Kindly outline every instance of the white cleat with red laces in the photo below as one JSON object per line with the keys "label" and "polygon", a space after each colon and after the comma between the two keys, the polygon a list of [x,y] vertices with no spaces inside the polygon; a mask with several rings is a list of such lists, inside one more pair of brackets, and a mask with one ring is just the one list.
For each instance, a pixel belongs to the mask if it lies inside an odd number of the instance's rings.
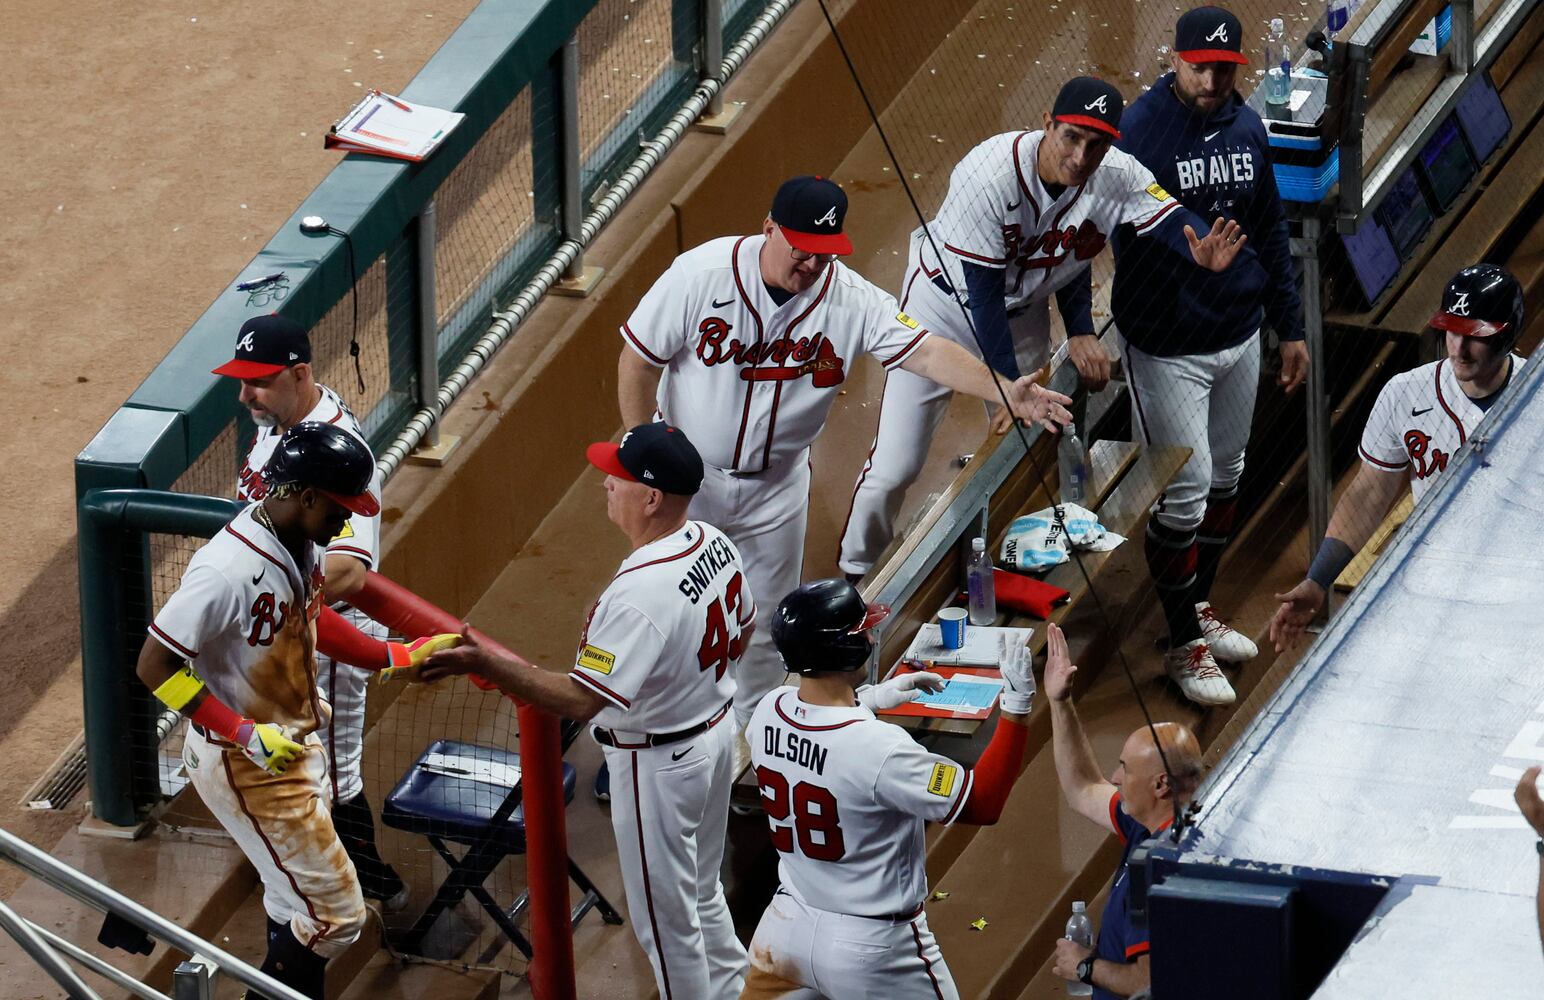
{"label": "white cleat with red laces", "polygon": [[1259,652],[1257,645],[1246,636],[1232,628],[1220,619],[1210,603],[1203,601],[1195,605],[1203,637],[1216,659],[1231,662],[1243,662],[1255,658]]}
{"label": "white cleat with red laces", "polygon": [[1229,682],[1216,663],[1204,637],[1169,650],[1165,655],[1165,669],[1170,678],[1191,701],[1204,705],[1228,705],[1235,701],[1235,693]]}

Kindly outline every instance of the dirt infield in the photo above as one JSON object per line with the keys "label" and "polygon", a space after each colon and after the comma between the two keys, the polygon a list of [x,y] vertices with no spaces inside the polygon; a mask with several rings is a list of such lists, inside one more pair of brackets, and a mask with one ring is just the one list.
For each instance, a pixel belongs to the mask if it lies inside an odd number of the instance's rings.
{"label": "dirt infield", "polygon": [[[0,255],[0,341],[9,356],[0,377],[0,424],[6,426],[7,473],[0,481],[0,517],[8,537],[0,559],[0,634],[7,636],[9,697],[0,702],[0,745],[25,763],[0,778],[0,824],[39,840],[68,824],[68,818],[20,813],[13,804],[79,728],[78,628],[72,459],[220,290],[339,159],[322,148],[323,131],[370,85],[390,89],[405,85],[475,6],[475,0],[382,0],[366,5],[332,3],[261,5],[156,2],[132,7],[98,0],[62,5],[24,1],[10,6],[0,28],[0,90],[6,94],[11,147],[0,184],[9,230]],[[10,889],[9,871],[0,871],[0,893]]]}

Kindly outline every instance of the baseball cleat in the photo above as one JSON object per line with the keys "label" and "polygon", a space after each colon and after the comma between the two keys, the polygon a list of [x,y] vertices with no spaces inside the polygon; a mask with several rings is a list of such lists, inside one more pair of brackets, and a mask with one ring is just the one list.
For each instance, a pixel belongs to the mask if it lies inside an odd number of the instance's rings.
{"label": "baseball cleat", "polygon": [[1246,636],[1232,628],[1220,619],[1210,602],[1204,601],[1196,604],[1197,613],[1203,636],[1216,659],[1232,662],[1242,662],[1255,658],[1259,652],[1257,645]]}
{"label": "baseball cleat", "polygon": [[609,803],[611,798],[610,793],[610,776],[608,762],[602,761],[596,776],[593,788],[595,798],[600,802]]}
{"label": "baseball cleat", "polygon": [[1165,654],[1165,670],[1170,678],[1191,701],[1204,705],[1227,705],[1233,703],[1236,696],[1229,682],[1218,666],[1204,637],[1174,648]]}

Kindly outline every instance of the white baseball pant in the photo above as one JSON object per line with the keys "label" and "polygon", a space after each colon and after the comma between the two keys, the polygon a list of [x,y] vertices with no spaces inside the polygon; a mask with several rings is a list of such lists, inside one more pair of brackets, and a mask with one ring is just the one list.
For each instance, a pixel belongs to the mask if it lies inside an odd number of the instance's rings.
{"label": "white baseball pant", "polygon": [[278,923],[288,923],[297,941],[321,958],[333,958],[358,939],[368,916],[355,870],[334,829],[330,813],[326,755],[316,734],[305,737],[306,751],[294,760],[283,775],[273,776],[248,759],[241,750],[223,741],[217,744],[189,724],[182,754],[194,789],[258,871],[264,886],[263,904],[269,918]]}
{"label": "white baseball pant", "polygon": [[801,581],[810,488],[810,470],[807,450],[791,462],[754,474],[739,474],[707,465],[703,485],[690,504],[689,517],[710,523],[725,533],[739,550],[758,609],[757,629],[736,667],[734,709],[737,731],[743,729],[761,698],[784,682],[787,671],[771,640],[770,613]]}
{"label": "white baseball pant", "polygon": [[1171,445],[1191,448],[1191,457],[1151,509],[1159,523],[1178,532],[1193,532],[1201,525],[1209,493],[1233,491],[1242,476],[1257,392],[1261,360],[1259,331],[1241,343],[1220,352],[1167,357],[1147,354],[1121,338],[1120,344],[1131,397],[1134,437],[1148,445]]}
{"label": "white baseball pant", "polygon": [[[876,435],[856,483],[851,508],[840,542],[839,567],[845,573],[866,574],[892,539],[906,492],[921,473],[934,435],[948,408],[953,390],[900,368],[887,372]],[[934,334],[958,342],[979,359],[981,355],[959,302],[929,279],[918,262],[919,241],[913,239],[901,309]],[[1051,355],[1049,303],[1042,299],[1008,318],[1020,372],[1026,374],[1044,366]]]}
{"label": "white baseball pant", "polygon": [[[332,708],[331,722],[317,732],[331,762],[330,774],[332,802],[348,802],[363,791],[361,763],[368,688],[375,672],[338,662],[318,652],[316,656],[318,691]],[[357,609],[349,608],[342,613],[344,618],[372,638],[385,641],[390,631]]]}
{"label": "white baseball pant", "polygon": [[811,907],[780,888],[761,918],[751,943],[751,966],[741,998],[747,1000],[839,998],[843,1000],[958,1000],[959,994],[923,913],[901,922],[835,913]]}
{"label": "white baseball pant", "polygon": [[735,935],[733,921],[720,880],[733,775],[733,727],[722,722],[701,735],[663,746],[633,750],[603,747],[611,778],[611,815],[633,932],[653,967],[661,1000],[723,1000],[740,995],[747,955]]}

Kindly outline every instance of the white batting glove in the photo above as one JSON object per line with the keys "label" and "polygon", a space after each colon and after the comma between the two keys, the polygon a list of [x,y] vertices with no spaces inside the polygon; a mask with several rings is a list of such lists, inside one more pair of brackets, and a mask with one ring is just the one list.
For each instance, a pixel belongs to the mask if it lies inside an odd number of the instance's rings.
{"label": "white batting glove", "polygon": [[894,677],[878,685],[867,685],[858,689],[856,693],[860,705],[874,712],[895,708],[917,699],[921,693],[920,689],[932,692],[941,691],[945,685],[943,676],[930,672],[911,672]]}
{"label": "white batting glove", "polygon": [[1032,656],[1028,647],[1020,644],[1005,635],[1000,640],[1000,672],[1004,687],[1000,696],[1000,707],[1005,714],[1028,715],[1031,711],[1033,698],[1036,692],[1036,684],[1032,669]]}

